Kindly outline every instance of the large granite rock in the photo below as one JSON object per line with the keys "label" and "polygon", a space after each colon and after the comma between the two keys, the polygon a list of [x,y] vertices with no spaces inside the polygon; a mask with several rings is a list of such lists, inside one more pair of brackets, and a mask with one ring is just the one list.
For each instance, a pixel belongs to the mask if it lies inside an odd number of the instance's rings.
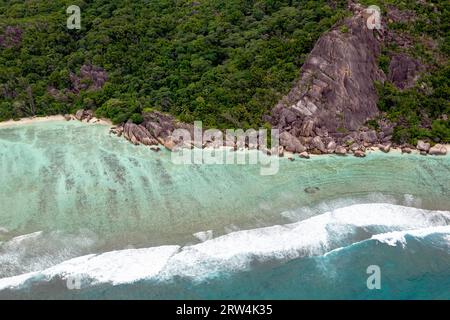
{"label": "large granite rock", "polygon": [[417,144],[417,149],[420,151],[427,152],[429,151],[431,146],[430,143],[427,143],[422,140],[419,140]]}
{"label": "large granite rock", "polygon": [[383,152],[387,153],[391,150],[392,144],[390,143],[386,143],[388,144],[381,144],[379,145],[379,149]]}
{"label": "large granite rock", "polygon": [[85,110],[83,109],[81,109],[77,111],[75,115],[75,118],[80,121],[82,121]]}
{"label": "large granite rock", "polygon": [[80,121],[84,121],[89,122],[90,120],[94,118],[94,112],[91,110],[89,110],[81,109],[77,111],[75,115],[75,119],[79,120]]}
{"label": "large granite rock", "polygon": [[418,60],[411,57],[403,53],[392,56],[389,69],[388,79],[396,86],[401,89],[405,89],[413,87],[416,83],[423,68],[422,64]]}
{"label": "large granite rock", "polygon": [[347,150],[346,148],[342,146],[338,146],[335,151],[335,154],[339,155],[344,156],[347,154]]}
{"label": "large granite rock", "polygon": [[356,157],[360,157],[361,158],[366,157],[366,155],[364,151],[360,150],[356,150],[354,153],[355,158]]}
{"label": "large granite rock", "polygon": [[322,153],[327,153],[327,147],[326,149],[325,145],[320,136],[317,136],[313,138],[311,142],[312,147],[318,150]]}
{"label": "large granite rock", "polygon": [[428,152],[431,155],[446,155],[447,153],[447,149],[445,145],[440,144],[436,144],[436,145],[430,148]]}
{"label": "large granite rock", "polygon": [[370,131],[365,131],[360,133],[359,138],[364,142],[371,144],[375,144],[378,140],[377,134],[375,130],[368,130]]}
{"label": "large granite rock", "polygon": [[[289,131],[298,137],[306,137],[315,136],[317,128],[334,138],[342,138],[340,131],[355,131],[369,119],[379,114],[377,103],[378,99],[374,81],[385,81],[385,76],[378,66],[377,58],[380,52],[380,46],[382,39],[382,32],[367,29],[363,8],[359,8],[353,17],[346,19],[343,23],[321,37],[316,44],[300,71],[300,78],[293,88],[275,107],[272,111],[271,121],[274,126],[280,129]],[[376,136],[371,132],[365,139],[375,142]],[[343,31],[342,25],[347,26],[348,32]]]}
{"label": "large granite rock", "polygon": [[300,159],[301,158],[306,159],[310,159],[310,156],[306,151],[299,154]]}
{"label": "large granite rock", "polygon": [[286,131],[280,134],[280,143],[287,151],[292,152],[300,153],[306,151],[306,148],[301,144],[300,140],[288,132]]}
{"label": "large granite rock", "polygon": [[134,144],[142,144],[147,145],[149,146],[158,144],[158,140],[150,134],[150,133],[145,127],[141,125],[137,125],[131,122],[127,122],[124,126],[124,137],[130,141]]}

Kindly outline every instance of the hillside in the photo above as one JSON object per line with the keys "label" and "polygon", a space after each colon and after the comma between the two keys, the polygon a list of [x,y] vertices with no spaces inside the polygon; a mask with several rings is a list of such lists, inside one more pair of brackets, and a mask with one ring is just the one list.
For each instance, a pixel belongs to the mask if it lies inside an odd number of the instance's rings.
{"label": "hillside", "polygon": [[[80,107],[95,109],[101,108],[100,113],[118,123],[148,108],[168,112],[187,122],[202,119],[206,125],[220,127],[255,127],[263,125],[262,117],[289,88],[305,58],[318,38],[345,14],[345,1],[245,1],[239,0],[173,1],[168,0],[148,1],[144,0],[130,1],[62,1],[41,0],[37,1],[0,1],[0,33],[3,39],[0,51],[0,79],[2,90],[0,98],[0,120],[25,116],[73,112]],[[67,30],[66,25],[66,7],[77,3],[81,9],[81,30]]]}
{"label": "hillside", "polygon": [[399,1],[379,1],[378,5],[382,8],[381,28],[373,30],[367,28],[367,7],[356,3],[348,3],[351,16],[342,20],[320,38],[300,71],[300,77],[289,92],[273,109],[270,122],[283,131],[284,144],[299,152],[305,148],[316,153],[333,153],[337,145],[347,147],[354,151],[381,144],[408,145],[415,148],[419,139],[429,140],[433,143],[450,141],[450,124],[449,119],[450,107],[448,43],[449,39],[449,4],[442,2],[434,3],[410,1],[406,4]]}
{"label": "hillside", "polygon": [[[346,138],[363,127],[384,135],[380,140],[415,144],[418,139],[429,139],[433,142],[450,142],[450,107],[449,22],[450,6],[448,1],[400,1],[396,0],[360,1],[363,5],[377,4],[383,10],[383,30],[379,35],[356,34],[364,21],[355,24],[353,5],[341,0],[331,1],[272,1],[212,0],[198,1],[140,0],[86,1],[0,1],[0,121],[27,116],[73,113],[81,108],[94,110],[98,116],[108,117],[116,123],[123,123],[130,119],[137,124],[144,120],[142,114],[151,111],[166,112],[187,123],[202,119],[205,126],[223,128],[235,127],[250,128],[277,126],[297,137],[333,136],[336,140]],[[329,66],[348,65],[353,73],[347,78],[341,67],[331,70],[339,80],[319,84],[315,104],[321,114],[307,119],[303,113],[291,115],[285,111],[289,106],[314,95],[308,85],[314,70],[309,63],[313,57],[327,57]],[[75,3],[81,7],[81,30],[68,30],[66,26],[66,7]],[[345,62],[334,60],[331,47],[338,39],[342,48],[353,47],[354,53],[349,51],[340,56]],[[320,152],[323,144],[317,143]],[[312,144],[309,139],[302,144]]]}

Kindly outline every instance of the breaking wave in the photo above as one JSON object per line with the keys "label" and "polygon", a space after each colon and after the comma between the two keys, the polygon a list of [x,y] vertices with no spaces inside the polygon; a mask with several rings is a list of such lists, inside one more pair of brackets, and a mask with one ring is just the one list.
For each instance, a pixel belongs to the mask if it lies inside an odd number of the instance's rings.
{"label": "breaking wave", "polygon": [[[344,207],[291,224],[248,230],[237,231],[215,238],[210,239],[212,232],[199,233],[197,237],[204,242],[186,246],[172,245],[148,248],[113,251],[100,254],[85,255],[62,262],[41,270],[0,279],[0,290],[14,290],[57,279],[66,280],[75,278],[82,279],[82,287],[88,287],[103,284],[119,285],[132,283],[142,280],[166,281],[178,277],[188,278],[194,281],[201,281],[227,273],[251,270],[255,264],[271,262],[278,263],[306,257],[323,256],[363,241],[378,241],[391,246],[405,246],[408,237],[422,238],[437,233],[444,236],[440,238],[449,240],[446,245],[450,248],[450,211],[431,211],[389,204],[380,204],[361,204]],[[21,241],[17,238],[10,241]]]}

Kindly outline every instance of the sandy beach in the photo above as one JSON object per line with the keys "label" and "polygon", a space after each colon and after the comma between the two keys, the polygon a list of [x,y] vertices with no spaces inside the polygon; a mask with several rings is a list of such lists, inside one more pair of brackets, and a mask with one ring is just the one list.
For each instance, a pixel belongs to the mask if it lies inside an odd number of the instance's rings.
{"label": "sandy beach", "polygon": [[[0,128],[4,128],[19,125],[24,125],[38,123],[56,121],[67,121],[63,115],[54,115],[52,116],[38,117],[34,117],[22,118],[18,120],[11,120],[0,122]],[[89,122],[83,121],[82,122],[94,124],[98,124],[110,126],[113,126],[112,122],[107,119],[100,119],[93,117]],[[366,149],[366,153],[377,152],[382,152],[379,147],[375,146]],[[289,158],[294,158],[299,155],[284,150],[284,157]],[[391,148],[390,152],[401,153],[401,148]],[[444,144],[447,150],[447,155],[450,155],[450,144]],[[413,149],[411,154],[420,154],[419,150]],[[319,155],[309,154],[310,157],[319,157],[324,155]],[[78,121],[72,114],[71,116],[71,121]],[[222,147],[218,149],[225,149],[228,147]]]}
{"label": "sandy beach", "polygon": [[[59,121],[66,121],[66,120],[63,115],[55,115],[51,116],[39,117],[34,117],[22,118],[18,120],[10,120],[2,122],[0,122],[0,128],[8,127],[18,125],[22,125],[38,123],[44,122]],[[112,124],[109,120],[105,119],[100,119],[94,118],[90,121],[86,123],[107,125],[112,126]],[[72,120],[70,121],[78,121],[72,116]]]}

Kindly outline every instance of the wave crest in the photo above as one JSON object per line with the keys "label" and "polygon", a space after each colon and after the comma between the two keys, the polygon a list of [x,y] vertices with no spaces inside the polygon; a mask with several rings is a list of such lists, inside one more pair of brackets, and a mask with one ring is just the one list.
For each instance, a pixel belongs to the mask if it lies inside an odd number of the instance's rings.
{"label": "wave crest", "polygon": [[57,277],[64,280],[73,277],[82,277],[88,279],[89,286],[108,282],[114,285],[129,283],[145,279],[166,280],[176,276],[191,277],[195,280],[201,280],[221,272],[230,272],[248,270],[254,262],[277,260],[285,261],[306,256],[321,255],[344,246],[371,238],[392,245],[404,241],[404,235],[411,234],[420,237],[436,232],[450,233],[450,211],[430,211],[388,204],[360,204],[334,210],[296,223],[235,232],[190,246],[165,246],[141,249],[122,250],[84,256],[66,261],[41,271],[0,279],[0,290],[9,289],[20,289],[22,286],[41,281],[49,281]]}

